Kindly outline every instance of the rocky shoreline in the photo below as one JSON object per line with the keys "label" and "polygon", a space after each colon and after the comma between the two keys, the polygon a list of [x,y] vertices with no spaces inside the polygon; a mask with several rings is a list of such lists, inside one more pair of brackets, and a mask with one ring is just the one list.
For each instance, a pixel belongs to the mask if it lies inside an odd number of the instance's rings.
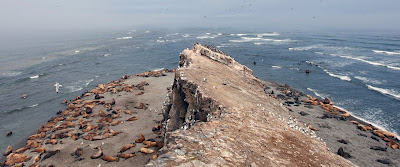
{"label": "rocky shoreline", "polygon": [[352,116],[348,113],[338,108],[328,99],[318,99],[302,93],[286,85],[281,85],[273,82],[260,80],[253,76],[252,70],[238,63],[223,52],[210,46],[195,44],[193,48],[184,50],[180,56],[179,68],[175,70],[152,71],[130,76],[124,75],[121,79],[104,84],[99,84],[96,88],[68,101],[64,101],[67,105],[65,111],[60,111],[34,134],[21,146],[4,152],[5,161],[1,162],[1,166],[212,166],[374,166],[398,166],[400,159],[399,141],[393,134],[381,130]]}

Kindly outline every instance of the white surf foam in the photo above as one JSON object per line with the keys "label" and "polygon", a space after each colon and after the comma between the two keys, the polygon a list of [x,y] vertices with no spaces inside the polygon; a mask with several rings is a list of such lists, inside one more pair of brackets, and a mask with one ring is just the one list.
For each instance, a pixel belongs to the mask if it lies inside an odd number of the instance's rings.
{"label": "white surf foam", "polygon": [[364,83],[368,83],[378,85],[384,84],[382,83],[387,81],[382,81],[382,82],[378,80],[373,79],[359,76],[355,76],[354,78],[355,78],[364,82]]}
{"label": "white surf foam", "polygon": [[190,36],[189,34],[183,34],[182,37],[186,38]]}
{"label": "white surf foam", "polygon": [[39,78],[39,75],[34,75],[36,76],[31,76],[30,79],[35,79]]}
{"label": "white surf foam", "polygon": [[217,33],[218,36],[222,36],[222,33]]}
{"label": "white surf foam", "polygon": [[247,34],[236,34],[236,36],[245,36],[249,34]]}
{"label": "white surf foam", "polygon": [[128,36],[126,37],[122,37],[116,38],[119,40],[123,40],[130,39],[134,38],[132,36]]}
{"label": "white surf foam", "polygon": [[[79,50],[75,50],[74,53],[79,53],[81,51]],[[42,58],[45,59],[45,57]]]}
{"label": "white surf foam", "polygon": [[95,80],[93,79],[89,79],[91,80],[80,80],[76,82],[74,82],[70,85],[65,87],[68,89],[69,89],[69,93],[70,93],[74,92],[79,91],[86,87],[93,81]]}
{"label": "white surf foam", "polygon": [[381,54],[396,55],[400,55],[400,52],[398,51],[393,52],[389,51],[374,50],[372,50],[373,52]]}
{"label": "white surf foam", "polygon": [[323,99],[329,96],[326,95],[324,94],[321,94],[316,90],[309,88],[306,89],[312,92],[317,96]]}
{"label": "white surf foam", "polygon": [[145,31],[145,33],[150,33],[150,31]]}
{"label": "white surf foam", "polygon": [[110,54],[103,54],[105,55],[102,55],[106,57],[112,55]]}
{"label": "white surf foam", "polygon": [[369,88],[368,89],[376,91],[382,94],[388,95],[394,97],[396,99],[400,100],[400,93],[397,91],[393,89],[387,89],[375,87],[367,84],[365,85]]}
{"label": "white surf foam", "polygon": [[150,70],[152,71],[160,71],[165,69],[163,68],[156,68],[154,69]]}
{"label": "white surf foam", "polygon": [[281,34],[274,32],[272,33],[266,33],[256,34],[257,37],[261,37],[270,36],[278,36]]}
{"label": "white surf foam", "polygon": [[164,40],[157,40],[157,43],[164,43],[166,41]]}
{"label": "white surf foam", "polygon": [[202,36],[199,36],[195,38],[202,39],[213,39],[219,36],[217,35],[206,35]]}
{"label": "white surf foam", "polygon": [[324,47],[323,46],[322,44],[318,44],[314,45],[301,47],[289,48],[289,50],[302,51],[313,49],[320,48]]}
{"label": "white surf foam", "polygon": [[254,42],[255,45],[274,44],[272,43],[286,43],[295,42],[295,40],[287,39],[272,39],[268,38],[254,37],[241,37],[241,39],[235,40],[230,40],[228,41],[237,43],[248,42]]}
{"label": "white surf foam", "polygon": [[396,70],[400,70],[400,67],[390,66],[382,63],[376,62],[371,61],[356,57],[347,56],[336,54],[331,54],[332,56],[336,56],[349,59],[355,60],[370,64],[376,66],[381,66]]}
{"label": "white surf foam", "polygon": [[18,71],[16,72],[6,72],[2,74],[3,76],[12,77],[17,76],[22,74],[23,73]]}
{"label": "white surf foam", "polygon": [[329,75],[333,77],[338,78],[345,81],[351,81],[351,78],[348,76],[335,74],[330,72],[327,70],[323,69],[323,71],[327,73]]}
{"label": "white surf foam", "polygon": [[32,105],[26,107],[31,108],[38,106],[40,104],[36,104]]}
{"label": "white surf foam", "polygon": [[272,66],[272,68],[279,69],[283,67],[280,66]]}

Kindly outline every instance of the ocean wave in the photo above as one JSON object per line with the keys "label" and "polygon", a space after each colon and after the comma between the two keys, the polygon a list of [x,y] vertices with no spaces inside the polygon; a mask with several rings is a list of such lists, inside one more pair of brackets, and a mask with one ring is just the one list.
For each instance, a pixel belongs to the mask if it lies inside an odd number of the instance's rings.
{"label": "ocean wave", "polygon": [[145,33],[150,33],[150,31],[145,31]]}
{"label": "ocean wave", "polygon": [[39,75],[34,75],[36,76],[31,76],[30,79],[35,79],[39,78]]}
{"label": "ocean wave", "polygon": [[22,72],[17,71],[15,72],[6,72],[1,75],[8,77],[12,77],[17,76],[22,74]]}
{"label": "ocean wave", "polygon": [[223,44],[216,46],[217,48],[230,47],[232,45],[230,44],[221,43]]}
{"label": "ocean wave", "polygon": [[207,34],[206,32],[206,35],[196,37],[196,38],[201,39],[213,39],[219,36],[217,35],[210,35],[209,33]]}
{"label": "ocean wave", "polygon": [[93,79],[89,79],[91,80],[80,80],[76,82],[73,82],[72,85],[66,86],[67,89],[69,89],[69,93],[70,93],[74,92],[79,91],[86,87],[93,81],[95,80]]}
{"label": "ocean wave", "polygon": [[329,96],[327,96],[327,95],[319,93],[318,91],[310,88],[308,88],[306,89],[312,92],[317,96],[323,99]]}
{"label": "ocean wave", "polygon": [[400,52],[398,51],[393,52],[391,51],[386,51],[376,50],[372,50],[373,52],[381,54],[396,55],[400,55]]}
{"label": "ocean wave", "polygon": [[282,66],[270,66],[273,68],[278,69],[282,68]]}
{"label": "ocean wave", "polygon": [[331,54],[332,56],[336,56],[349,59],[355,60],[370,64],[376,66],[381,66],[389,68],[395,70],[400,70],[400,67],[390,66],[382,63],[376,62],[371,61],[367,60],[357,57],[346,56],[337,54]]}
{"label": "ocean wave", "polygon": [[[81,51],[79,50],[75,50],[74,53],[79,53]],[[45,59],[47,57],[42,57],[42,59]]]}
{"label": "ocean wave", "polygon": [[274,33],[266,33],[256,34],[257,37],[271,36],[279,36],[280,34],[276,32],[272,32]]}
{"label": "ocean wave", "polygon": [[222,36],[222,33],[217,33],[218,36]]}
{"label": "ocean wave", "polygon": [[237,36],[245,36],[249,34],[247,34],[234,34]]}
{"label": "ocean wave", "polygon": [[106,57],[112,55],[110,54],[103,54],[105,55],[102,55]]}
{"label": "ocean wave", "polygon": [[382,83],[386,81],[381,82],[381,81],[369,78],[358,76],[353,77],[355,78],[364,82],[364,83],[368,83],[378,85],[384,84]]}
{"label": "ocean wave", "polygon": [[134,37],[130,36],[126,36],[128,37],[122,37],[117,38],[115,39],[119,40],[132,39]]}
{"label": "ocean wave", "polygon": [[321,48],[325,45],[319,44],[315,45],[314,45],[302,47],[288,48],[289,50],[302,51],[313,49],[320,48]]}
{"label": "ocean wave", "polygon": [[399,100],[400,100],[400,93],[397,91],[393,89],[387,89],[375,87],[367,84],[366,87],[367,85],[368,89],[376,91],[382,94],[391,96]]}
{"label": "ocean wave", "polygon": [[183,34],[182,37],[187,38],[191,35],[188,34]]}
{"label": "ocean wave", "polygon": [[287,39],[272,39],[268,38],[254,37],[241,37],[241,39],[237,40],[230,40],[228,41],[237,43],[248,42],[254,42],[255,45],[259,45],[275,43],[286,43],[295,42],[295,40]]}
{"label": "ocean wave", "polygon": [[[390,117],[388,118],[386,113],[381,110],[383,109],[377,108],[368,108],[365,110],[360,114],[361,120],[362,120],[382,130],[394,133],[397,137],[397,139],[400,139],[398,132],[391,128],[389,128],[394,126],[389,126],[394,122],[396,122],[396,117]],[[365,118],[366,119],[361,119],[363,118]],[[358,118],[360,117],[355,117]]]}
{"label": "ocean wave", "polygon": [[36,107],[40,104],[36,104],[32,105],[26,107],[28,108],[31,108]]}
{"label": "ocean wave", "polygon": [[157,43],[164,43],[166,41],[164,40],[157,40]]}
{"label": "ocean wave", "polygon": [[344,75],[340,75],[332,73],[325,69],[322,70],[325,72],[329,75],[333,77],[338,78],[345,81],[351,81],[351,78],[348,76]]}

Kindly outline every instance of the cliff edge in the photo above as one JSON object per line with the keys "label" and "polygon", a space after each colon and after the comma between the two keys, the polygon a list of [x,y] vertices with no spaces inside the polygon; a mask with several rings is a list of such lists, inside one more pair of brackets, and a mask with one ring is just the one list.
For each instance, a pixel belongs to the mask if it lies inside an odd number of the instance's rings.
{"label": "cliff edge", "polygon": [[254,76],[249,68],[238,63],[232,58],[221,51],[212,47],[199,44],[195,44],[193,48],[184,50],[180,56],[179,68],[176,70],[175,77],[169,99],[165,102],[163,110],[164,119],[163,128],[165,147],[159,151],[158,158],[152,161],[147,165],[162,166],[354,166],[350,161],[330,152],[324,143],[317,137],[313,131],[290,116],[288,109],[275,99],[268,96],[264,91],[265,84]]}

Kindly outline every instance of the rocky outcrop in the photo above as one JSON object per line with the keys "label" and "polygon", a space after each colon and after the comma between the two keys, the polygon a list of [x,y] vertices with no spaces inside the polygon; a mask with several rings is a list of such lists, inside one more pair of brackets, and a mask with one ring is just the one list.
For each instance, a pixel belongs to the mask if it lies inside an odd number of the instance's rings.
{"label": "rocky outcrop", "polygon": [[330,152],[323,142],[305,125],[299,123],[288,114],[288,109],[281,105],[277,100],[270,97],[264,93],[264,84],[254,76],[249,68],[238,63],[232,58],[215,48],[198,44],[194,44],[193,49],[185,49],[180,56],[179,67],[176,71],[175,78],[169,98],[164,105],[164,117],[163,130],[165,147],[159,151],[159,156],[156,160],[152,160],[148,165],[163,166],[293,166],[354,166],[352,163],[337,155]]}

